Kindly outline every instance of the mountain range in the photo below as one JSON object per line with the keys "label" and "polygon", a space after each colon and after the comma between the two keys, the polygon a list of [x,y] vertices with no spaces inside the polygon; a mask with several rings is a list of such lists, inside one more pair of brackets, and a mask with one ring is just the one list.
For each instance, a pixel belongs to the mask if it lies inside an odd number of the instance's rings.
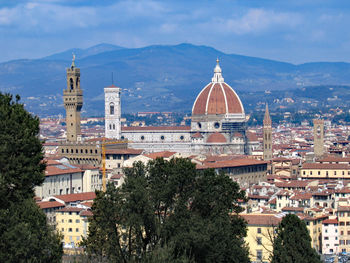
{"label": "mountain range", "polygon": [[254,105],[248,102],[253,93],[259,94],[267,90],[291,90],[305,87],[323,85],[340,85],[346,92],[350,92],[347,86],[350,82],[350,64],[342,62],[316,62],[297,65],[266,59],[225,53],[208,46],[199,46],[190,44],[168,45],[156,45],[139,48],[126,48],[109,44],[102,44],[85,49],[72,49],[38,59],[21,59],[0,63],[0,92],[7,92],[20,95],[28,110],[40,116],[46,116],[64,113],[62,94],[66,84],[66,68],[71,65],[72,53],[76,55],[75,65],[81,69],[81,84],[84,94],[83,116],[102,116],[104,109],[104,99],[103,88],[113,83],[122,88],[122,112],[153,111],[177,111],[190,112],[194,101],[197,95],[205,85],[211,81],[217,57],[219,58],[225,82],[235,89],[243,99],[243,103],[248,111],[254,109]]}

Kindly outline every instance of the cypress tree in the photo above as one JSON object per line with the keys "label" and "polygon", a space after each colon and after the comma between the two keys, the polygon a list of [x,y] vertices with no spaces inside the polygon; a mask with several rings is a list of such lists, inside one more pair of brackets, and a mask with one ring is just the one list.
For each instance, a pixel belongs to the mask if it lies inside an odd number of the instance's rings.
{"label": "cypress tree", "polygon": [[296,215],[288,214],[282,220],[278,227],[277,231],[277,235],[274,241],[273,248],[273,254],[271,263],[321,263],[320,258],[315,249],[311,248],[311,238],[309,234],[305,223],[299,219]]}
{"label": "cypress tree", "polygon": [[47,223],[46,216],[36,204],[33,199],[34,195],[34,187],[40,185],[44,180],[45,163],[43,161],[43,156],[42,145],[39,139],[39,118],[33,116],[25,110],[23,104],[19,103],[20,98],[17,94],[15,102],[10,94],[0,94],[0,210],[0,262],[60,262],[62,254],[62,246],[60,240],[60,236],[54,233],[52,228]]}

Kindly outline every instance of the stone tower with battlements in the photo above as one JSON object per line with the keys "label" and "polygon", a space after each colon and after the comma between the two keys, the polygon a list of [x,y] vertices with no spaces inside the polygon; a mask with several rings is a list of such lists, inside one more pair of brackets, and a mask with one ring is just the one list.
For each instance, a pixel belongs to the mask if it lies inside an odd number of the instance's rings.
{"label": "stone tower with battlements", "polygon": [[268,161],[272,159],[272,123],[269,112],[267,103],[266,105],[265,116],[264,115],[263,126],[263,159],[266,161]]}
{"label": "stone tower with battlements", "polygon": [[313,120],[314,130],[313,128],[314,134],[314,151],[315,157],[321,157],[324,153],[324,120],[319,119],[315,119]]}
{"label": "stone tower with battlements", "polygon": [[73,142],[78,141],[81,136],[81,130],[80,123],[81,119],[80,115],[81,109],[83,105],[83,93],[80,87],[80,69],[75,67],[75,56],[73,55],[72,63],[70,68],[67,68],[66,72],[67,82],[67,89],[64,90],[63,93],[64,106],[66,111],[66,123],[67,141]]}
{"label": "stone tower with battlements", "polygon": [[118,87],[112,84],[112,85],[104,88],[105,98],[105,137],[107,138],[120,139],[121,137],[121,99],[120,97],[121,93],[121,89]]}

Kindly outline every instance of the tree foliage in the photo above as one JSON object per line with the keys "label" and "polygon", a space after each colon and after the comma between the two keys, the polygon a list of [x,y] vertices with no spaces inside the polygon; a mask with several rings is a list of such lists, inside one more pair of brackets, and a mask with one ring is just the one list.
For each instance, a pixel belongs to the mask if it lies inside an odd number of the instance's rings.
{"label": "tree foliage", "polygon": [[14,102],[11,95],[0,94],[0,195],[0,262],[59,262],[62,255],[62,248],[59,235],[55,234],[46,221],[46,216],[35,203],[33,199],[34,195],[34,187],[41,184],[44,179],[45,164],[43,161],[42,145],[38,137],[39,131],[39,119],[33,116],[25,110],[23,105],[19,103],[19,95]]}
{"label": "tree foliage", "polygon": [[199,173],[189,159],[176,158],[169,161],[160,158],[150,162],[146,166],[139,162],[124,171],[126,177],[125,182],[121,188],[115,189],[113,185],[108,185],[106,193],[99,192],[92,208],[94,215],[90,224],[88,237],[83,242],[89,255],[93,257],[103,259],[109,262],[117,261],[124,262],[156,262],[156,258],[163,258],[162,262],[248,262],[248,251],[242,240],[246,233],[246,224],[237,214],[242,210],[237,204],[237,199],[244,199],[244,193],[239,189],[239,185],[223,174],[217,175],[214,170],[207,170]]}
{"label": "tree foliage", "polygon": [[271,263],[293,263],[297,262],[304,263],[319,263],[321,262],[316,250],[311,247],[311,238],[309,234],[305,223],[299,219],[296,215],[288,214],[282,220],[278,227],[277,231],[277,235],[274,241],[273,248],[273,255]]}

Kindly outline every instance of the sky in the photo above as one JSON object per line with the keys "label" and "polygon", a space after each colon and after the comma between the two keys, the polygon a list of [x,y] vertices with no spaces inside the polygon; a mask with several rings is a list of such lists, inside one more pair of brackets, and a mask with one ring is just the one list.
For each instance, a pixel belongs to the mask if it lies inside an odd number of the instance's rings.
{"label": "sky", "polygon": [[350,0],[344,0],[201,0],[146,0],[126,0],[122,1],[100,0],[34,0],[30,1],[0,0],[0,62],[16,59],[29,58],[39,58],[72,48],[85,48],[102,43],[108,43],[130,48],[135,48],[158,44],[174,45],[181,43],[187,43],[210,46],[226,53],[244,55],[265,58],[298,64],[307,62],[326,61],[339,61],[350,62]]}

